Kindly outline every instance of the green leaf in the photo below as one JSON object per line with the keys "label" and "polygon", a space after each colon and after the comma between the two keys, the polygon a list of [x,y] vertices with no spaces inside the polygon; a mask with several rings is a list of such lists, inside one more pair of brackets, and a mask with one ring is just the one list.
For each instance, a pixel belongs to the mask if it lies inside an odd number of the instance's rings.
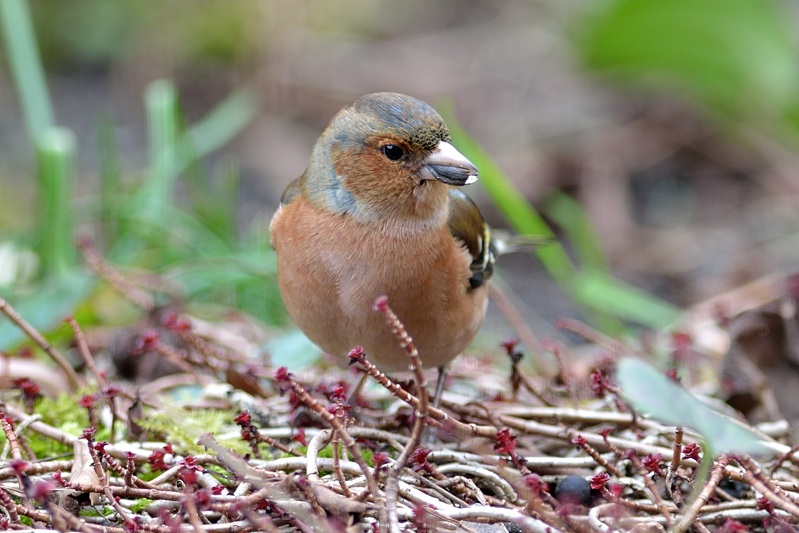
{"label": "green leaf", "polygon": [[[174,187],[177,177],[191,167],[196,175],[203,174],[198,160],[228,142],[244,128],[256,115],[258,108],[257,100],[250,89],[242,89],[234,92],[195,125],[183,133],[180,127],[178,101],[178,95],[173,83],[168,80],[156,80],[147,87],[145,97],[148,121],[150,162],[147,177],[140,190],[135,205],[140,220],[155,224],[164,224],[168,216],[168,212],[175,208]],[[221,210],[220,199],[224,204],[234,206],[237,198],[235,193],[238,186],[238,171],[234,171],[223,174],[223,184],[219,186],[197,179],[190,186],[190,190],[211,191],[210,196],[216,203],[206,199],[205,203],[194,202],[200,209],[199,215],[212,224],[211,229],[230,242],[231,228],[235,228],[235,208]],[[209,210],[206,205],[214,205],[214,210]],[[209,213],[219,212],[215,217]]]}
{"label": "green leaf", "polygon": [[557,190],[548,200],[545,207],[546,215],[554,220],[567,236],[584,268],[605,272],[608,272],[608,263],[599,239],[591,226],[590,220],[580,204],[571,197]]}
{"label": "green leaf", "polygon": [[582,49],[588,66],[619,76],[652,82],[661,88],[664,81],[683,87],[718,109],[736,110],[756,114],[768,110],[782,110],[795,101],[799,82],[799,66],[797,62],[793,31],[787,23],[787,14],[779,11],[776,3],[753,0],[670,0],[666,2],[631,0],[620,0],[599,4],[603,7],[588,24]]}
{"label": "green leaf", "polygon": [[135,500],[129,505],[129,509],[134,513],[140,513],[145,510],[148,506],[155,501],[150,499],[144,498],[140,498]]}
{"label": "green leaf", "polygon": [[675,383],[651,366],[635,358],[624,358],[619,361],[616,376],[623,397],[638,411],[645,415],[673,425],[689,427],[702,435],[710,455],[725,453],[736,453],[773,455],[774,451],[764,443],[756,433],[741,423],[712,409],[689,392]]}
{"label": "green leaf", "polygon": [[86,507],[82,507],[79,512],[78,516],[83,517],[106,517],[111,515],[115,512],[114,508],[109,505],[106,505],[101,507],[97,506]]}
{"label": "green leaf", "polygon": [[259,108],[258,100],[252,89],[244,88],[235,91],[218,104],[202,119],[189,129],[183,142],[189,145],[183,147],[183,164],[186,164],[186,152],[192,152],[194,157],[203,157],[218,149],[228,143],[246,127],[257,115]]}
{"label": "green leaf", "polygon": [[625,320],[641,325],[657,329],[672,325],[680,316],[682,311],[666,302],[611,277],[604,273],[589,269],[581,273],[572,285],[574,297],[584,305],[611,315],[620,319]]}
{"label": "green leaf", "polygon": [[[81,270],[72,270],[58,277],[38,285],[35,290],[28,292],[19,291],[13,294],[2,295],[28,323],[41,332],[47,332],[61,325],[66,317],[73,314],[76,307],[88,297],[96,282],[94,277]],[[15,325],[6,319],[0,318],[0,351],[9,351],[26,338],[25,334]]]}
{"label": "green leaf", "polygon": [[[117,243],[110,253],[113,260],[124,262],[133,261],[130,256],[118,255],[118,248],[134,254],[139,253],[142,247],[146,245],[156,249],[159,254],[159,264],[169,263],[179,258],[193,257],[197,258],[223,256],[230,252],[229,246],[210,230],[190,214],[173,205],[158,219],[143,219],[134,202],[129,202],[123,207],[118,208],[116,216],[129,227],[133,236],[127,235]],[[137,240],[131,245],[134,235]]]}
{"label": "green leaf", "polygon": [[271,355],[271,363],[273,367],[278,367],[285,366],[291,371],[298,371],[309,367],[319,361],[321,357],[321,353],[317,347],[299,330],[294,330],[286,334],[271,340],[267,345],[267,350]]}

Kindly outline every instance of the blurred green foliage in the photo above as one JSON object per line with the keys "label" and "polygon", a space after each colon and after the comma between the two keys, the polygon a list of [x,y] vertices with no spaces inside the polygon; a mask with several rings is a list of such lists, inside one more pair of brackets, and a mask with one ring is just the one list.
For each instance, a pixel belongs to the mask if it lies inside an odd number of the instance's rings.
{"label": "blurred green foliage", "polygon": [[[223,0],[203,0],[189,3],[176,0],[167,0],[155,4],[146,0],[130,0],[123,2],[110,2],[106,0],[30,0],[44,65],[50,68],[105,68],[118,59],[153,50],[161,50],[179,65],[205,70],[220,64],[228,65],[248,61],[254,57],[258,44],[255,11],[261,9],[257,2],[230,2]],[[147,42],[140,41],[146,35]]]}
{"label": "blurred green foliage", "polygon": [[[35,328],[49,330],[92,295],[93,278],[75,264],[74,240],[77,224],[91,227],[110,261],[131,268],[141,268],[161,274],[164,278],[179,285],[189,300],[236,307],[270,323],[280,323],[285,316],[274,279],[275,263],[265,232],[257,227],[238,232],[236,221],[239,175],[237,165],[226,160],[210,171],[202,163],[203,158],[229,141],[257,114],[258,106],[254,95],[247,87],[232,93],[203,118],[188,126],[182,117],[177,90],[169,80],[152,81],[145,92],[149,142],[149,161],[137,180],[121,176],[114,123],[107,122],[99,128],[98,141],[100,157],[101,184],[99,193],[80,200],[83,209],[77,209],[72,180],[73,160],[79,145],[69,128],[55,126],[51,106],[37,44],[33,37],[27,1],[9,0],[0,4],[0,16],[11,73],[22,99],[30,142],[38,148],[39,223],[34,231],[17,238],[17,247],[36,250],[40,265],[40,278],[28,278],[29,283],[13,285],[14,290],[4,295]],[[67,10],[61,2],[41,2],[54,8],[45,16],[55,16],[64,9],[94,31],[105,24],[113,25],[144,5],[114,4],[115,8],[99,7],[100,21],[96,26],[79,15],[95,7],[96,2],[77,2]],[[7,349],[20,341],[23,335],[6,321],[0,321],[0,349]],[[243,12],[220,2],[213,3],[221,20],[236,20]],[[83,325],[97,319],[91,306],[81,305]],[[193,192],[184,199],[174,195],[179,181]],[[86,38],[97,47],[95,36]],[[209,45],[222,55],[219,45]],[[19,253],[20,261],[30,254]],[[233,41],[241,37],[234,32]]]}
{"label": "blurred green foliage", "polygon": [[791,134],[793,143],[799,139],[799,58],[794,30],[789,22],[787,7],[771,1],[753,0],[671,0],[667,2],[653,2],[634,0],[617,0],[601,4],[580,30],[580,47],[587,67],[621,83],[664,92],[680,92],[702,104],[721,117],[754,125],[773,135]]}
{"label": "blurred green foliage", "polygon": [[[156,435],[168,435],[169,441],[183,454],[199,455],[207,450],[196,442],[202,434],[209,433],[220,435],[232,435],[229,431],[233,426],[232,422],[238,413],[234,411],[207,409],[200,410],[171,406],[166,411],[150,413],[144,419],[136,420],[142,427]],[[220,439],[220,444],[237,453],[244,455],[250,451],[248,443],[244,441],[234,432],[232,437]]]}

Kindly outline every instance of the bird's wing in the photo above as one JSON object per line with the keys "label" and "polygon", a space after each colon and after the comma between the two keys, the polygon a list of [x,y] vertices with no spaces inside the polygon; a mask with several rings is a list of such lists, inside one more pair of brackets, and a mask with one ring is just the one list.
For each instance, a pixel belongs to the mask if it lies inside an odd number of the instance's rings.
{"label": "bird's wing", "polygon": [[496,244],[491,235],[491,229],[485,222],[476,204],[465,194],[457,189],[449,189],[450,209],[448,226],[453,237],[464,245],[472,257],[471,269],[472,275],[469,279],[470,288],[474,289],[481,286],[491,277],[496,256]]}

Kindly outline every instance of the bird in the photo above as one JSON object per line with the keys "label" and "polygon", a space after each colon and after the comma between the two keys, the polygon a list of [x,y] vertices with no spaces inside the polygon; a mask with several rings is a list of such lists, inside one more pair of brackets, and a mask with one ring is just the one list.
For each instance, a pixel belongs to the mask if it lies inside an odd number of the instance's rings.
{"label": "bird", "polygon": [[466,348],[485,320],[488,298],[488,281],[492,275],[499,245],[475,203],[459,188],[477,182],[479,169],[454,147],[444,119],[428,104],[405,94],[384,92],[364,95],[334,115],[314,146],[305,172],[286,187],[270,225],[270,238],[277,257],[277,274],[279,289],[289,316],[313,343],[327,353],[346,361],[346,355],[357,345],[382,372],[409,371],[409,356],[372,306],[377,298],[384,295],[412,338],[424,367],[439,369],[438,399],[448,364]]}

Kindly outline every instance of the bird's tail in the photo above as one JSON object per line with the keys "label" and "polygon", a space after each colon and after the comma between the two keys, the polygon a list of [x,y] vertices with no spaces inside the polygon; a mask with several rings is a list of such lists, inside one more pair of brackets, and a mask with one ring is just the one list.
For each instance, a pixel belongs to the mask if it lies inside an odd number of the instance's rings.
{"label": "bird's tail", "polygon": [[499,230],[492,230],[492,235],[496,249],[496,255],[499,256],[510,253],[521,252],[532,252],[539,247],[553,242],[555,238],[551,236],[521,235],[514,234],[510,232]]}

